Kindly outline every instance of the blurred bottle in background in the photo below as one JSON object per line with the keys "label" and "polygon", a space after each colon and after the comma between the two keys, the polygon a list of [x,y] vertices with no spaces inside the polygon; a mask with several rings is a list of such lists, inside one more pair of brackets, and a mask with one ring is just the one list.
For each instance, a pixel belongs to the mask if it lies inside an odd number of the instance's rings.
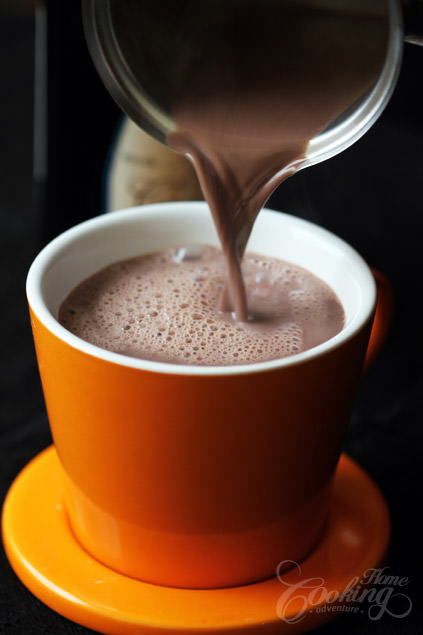
{"label": "blurred bottle in background", "polygon": [[106,166],[104,176],[104,198],[102,207],[105,212],[117,210],[137,205],[167,201],[201,200],[203,196],[193,168],[187,160],[147,134],[128,118],[124,117],[111,150]]}

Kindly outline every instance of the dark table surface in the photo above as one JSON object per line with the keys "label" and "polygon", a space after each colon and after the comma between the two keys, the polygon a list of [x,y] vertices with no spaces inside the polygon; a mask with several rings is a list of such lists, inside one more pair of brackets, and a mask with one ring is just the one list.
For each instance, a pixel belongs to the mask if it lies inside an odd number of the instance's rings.
{"label": "dark table surface", "polygon": [[[421,564],[422,444],[422,409],[423,405],[421,272],[423,213],[423,112],[420,87],[423,74],[423,50],[407,44],[400,80],[393,97],[382,117],[363,139],[341,156],[301,173],[283,185],[272,197],[269,206],[297,214],[319,223],[343,237],[362,253],[369,263],[387,275],[393,286],[396,301],[393,325],[383,352],[363,378],[356,399],[344,448],[374,479],[386,497],[392,517],[392,543],[388,562],[389,574],[409,579],[402,591],[407,598],[393,598],[380,618],[374,621],[369,618],[367,604],[359,615],[347,615],[321,629],[322,633],[394,633],[409,634],[421,632]],[[0,167],[1,367],[0,487],[2,500],[11,482],[25,464],[51,441],[35,360],[26,306],[24,283],[29,264],[49,234],[72,223],[74,219],[63,214],[52,221],[54,197],[46,213],[44,191],[32,181],[33,18],[30,14],[10,12],[0,7]],[[92,632],[61,617],[38,601],[18,580],[1,551],[0,606],[0,631],[12,635],[71,634]],[[92,179],[96,179],[100,160],[92,141],[81,123],[82,136],[61,149],[59,136],[52,146],[57,154],[49,159],[67,167],[70,153],[83,152],[93,157]],[[57,177],[46,186],[63,195],[70,186],[69,175],[56,170]],[[86,207],[84,213],[89,216],[97,214],[98,208]],[[396,616],[409,605],[411,612],[404,618]],[[78,82],[78,72],[75,68],[71,81]],[[102,97],[108,105],[108,95]]]}

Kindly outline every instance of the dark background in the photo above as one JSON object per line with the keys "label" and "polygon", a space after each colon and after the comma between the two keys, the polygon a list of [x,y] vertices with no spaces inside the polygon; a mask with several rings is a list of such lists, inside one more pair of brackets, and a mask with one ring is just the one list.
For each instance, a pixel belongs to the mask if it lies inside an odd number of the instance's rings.
{"label": "dark background", "polygon": [[[395,297],[395,315],[390,335],[382,354],[361,381],[344,449],[368,471],[386,496],[392,516],[392,545],[388,563],[390,575],[409,578],[409,584],[401,590],[410,597],[414,609],[404,620],[386,615],[374,623],[365,615],[349,615],[321,629],[321,633],[421,633],[421,564],[422,410],[423,405],[421,268],[423,213],[423,113],[421,91],[423,71],[423,49],[406,44],[401,77],[393,97],[382,117],[364,138],[340,156],[301,173],[285,183],[271,199],[269,206],[295,213],[323,225],[346,239],[391,280]],[[34,355],[25,298],[25,276],[32,259],[47,240],[74,223],[98,213],[101,203],[101,181],[104,162],[119,113],[95,74],[84,45],[79,16],[79,2],[48,4],[48,179],[33,180],[34,13],[0,4],[0,330],[1,372],[0,473],[1,501],[14,477],[31,458],[51,442]],[[92,632],[61,617],[39,602],[17,579],[1,551],[0,606],[0,632],[12,635],[71,634]],[[401,605],[389,607],[400,611]]]}

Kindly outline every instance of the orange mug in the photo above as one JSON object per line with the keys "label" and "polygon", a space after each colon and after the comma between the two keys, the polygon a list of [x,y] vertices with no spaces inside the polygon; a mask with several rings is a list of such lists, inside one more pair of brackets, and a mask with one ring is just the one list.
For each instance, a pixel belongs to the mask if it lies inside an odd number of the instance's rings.
{"label": "orange mug", "polygon": [[373,275],[363,259],[341,239],[309,222],[278,212],[263,209],[258,218],[248,247],[251,251],[291,261],[313,272],[332,287],[344,307],[346,322],[342,331],[325,343],[289,358],[240,366],[214,367],[184,366],[131,358],[93,346],[68,332],[57,321],[58,308],[70,291],[83,279],[112,262],[155,251],[163,247],[201,242],[219,245],[207,204],[190,202],[148,205],[94,218],[71,229],[52,241],[37,257],[28,273],[27,290],[39,367],[54,442],[62,466],[66,507],[74,533],[87,552],[104,564],[128,576],[163,585],[194,588],[219,587],[243,584],[274,576],[280,561],[301,561],[319,541],[329,509],[332,483],[356,387],[363,367],[376,301],[376,287]]}

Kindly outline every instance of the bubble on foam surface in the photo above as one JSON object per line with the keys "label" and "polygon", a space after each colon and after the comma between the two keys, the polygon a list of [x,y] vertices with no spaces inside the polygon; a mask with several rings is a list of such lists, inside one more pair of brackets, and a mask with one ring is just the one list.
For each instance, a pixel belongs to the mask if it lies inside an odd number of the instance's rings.
{"label": "bubble on foam surface", "polygon": [[343,327],[343,311],[333,292],[320,280],[303,269],[279,260],[253,255],[244,257],[243,270],[251,318],[248,323],[237,323],[229,313],[221,314],[218,309],[219,301],[225,278],[223,256],[213,247],[194,245],[170,249],[110,265],[82,283],[73,291],[60,308],[59,321],[74,334],[102,348],[136,357],[174,363],[212,365],[244,364],[290,356],[325,341]]}
{"label": "bubble on foam surface", "polygon": [[190,244],[192,245],[183,246],[176,249],[173,257],[174,261],[178,263],[183,262],[187,262],[201,260],[204,254],[204,246],[199,244]]}

